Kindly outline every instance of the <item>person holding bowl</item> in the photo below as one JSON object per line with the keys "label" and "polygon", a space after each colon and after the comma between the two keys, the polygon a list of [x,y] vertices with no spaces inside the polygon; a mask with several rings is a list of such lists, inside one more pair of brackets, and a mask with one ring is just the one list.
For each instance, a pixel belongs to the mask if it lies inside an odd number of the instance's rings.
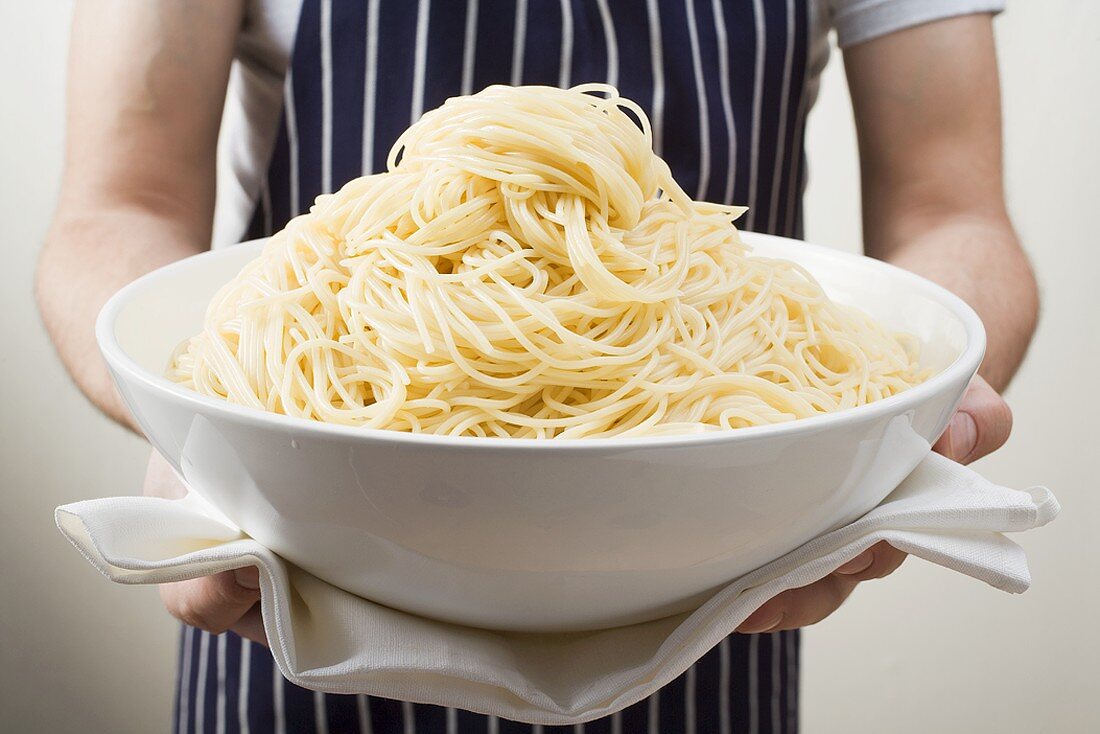
{"label": "person holding bowl", "polygon": [[[96,350],[92,327],[97,310],[118,287],[151,270],[211,246],[219,143],[224,147],[223,183],[230,187],[216,240],[235,241],[271,235],[315,199],[355,177],[384,169],[387,150],[402,130],[444,99],[495,83],[567,85],[606,81],[640,103],[654,124],[654,145],[684,189],[696,199],[749,205],[744,228],[796,238],[802,236],[803,133],[827,53],[826,33],[835,26],[844,52],[860,142],[866,252],[938,282],[964,298],[982,317],[989,335],[987,358],[936,450],[966,464],[1001,446],[1010,434],[1011,413],[1000,395],[1022,358],[1037,318],[1036,284],[1006,214],[1001,179],[1000,104],[990,16],[1001,3],[960,0],[866,4],[846,0],[770,3],[754,0],[612,3],[605,0],[411,2],[212,2],[82,0],[77,6],[71,48],[66,166],[59,206],[43,252],[37,285],[42,313],[62,358],[80,387],[109,417],[134,427]],[[214,718],[215,696],[195,696],[200,687],[240,696],[230,727],[262,731],[529,731],[532,727],[480,715],[363,696],[316,694],[283,681],[267,651],[254,568],[161,587],[165,605],[186,626],[175,728],[191,730]],[[905,555],[881,543],[814,584],[783,593],[758,609],[728,640],[651,699],[585,727],[594,731],[794,731],[797,727],[798,629],[826,618],[864,581],[890,574]],[[144,491],[152,496],[179,497],[185,492],[166,462],[153,453]],[[202,681],[193,660],[216,645],[225,664],[209,665]],[[691,677],[698,702],[686,702],[684,678]]]}

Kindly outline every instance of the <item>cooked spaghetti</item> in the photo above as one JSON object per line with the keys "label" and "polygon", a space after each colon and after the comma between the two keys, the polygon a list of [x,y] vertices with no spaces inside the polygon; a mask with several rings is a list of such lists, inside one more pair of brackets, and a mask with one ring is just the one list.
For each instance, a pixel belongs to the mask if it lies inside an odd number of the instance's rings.
{"label": "cooked spaghetti", "polygon": [[922,380],[911,340],[889,332],[858,310],[832,302],[809,274],[792,262],[752,256],[732,223],[743,210],[690,200],[652,149],[649,122],[638,106],[602,84],[570,89],[495,86],[475,95],[451,99],[410,127],[392,148],[386,172],[353,180],[292,221],[211,301],[202,332],[180,347],[169,375],[198,392],[254,408],[331,423],[448,435],[553,438],[636,436],[734,428],[787,421],[857,406],[897,393]]}

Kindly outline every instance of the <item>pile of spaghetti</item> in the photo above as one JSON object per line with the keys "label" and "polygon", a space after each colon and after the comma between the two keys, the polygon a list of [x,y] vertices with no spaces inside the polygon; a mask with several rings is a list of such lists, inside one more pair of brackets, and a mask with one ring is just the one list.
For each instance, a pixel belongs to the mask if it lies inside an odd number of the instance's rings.
{"label": "pile of spaghetti", "polygon": [[451,99],[410,127],[392,148],[386,172],[353,180],[335,194],[320,196],[310,212],[291,221],[210,303],[203,331],[180,347],[169,376],[197,391],[253,408],[332,423],[435,434],[547,438],[654,435],[776,423],[865,404],[904,390],[923,379],[910,341],[887,331],[863,313],[830,301],[812,277],[792,262],[751,256],[732,223],[741,210],[690,200],[652,149],[649,122],[638,106],[607,86],[588,85],[565,90],[542,87],[491,87],[476,95]]}

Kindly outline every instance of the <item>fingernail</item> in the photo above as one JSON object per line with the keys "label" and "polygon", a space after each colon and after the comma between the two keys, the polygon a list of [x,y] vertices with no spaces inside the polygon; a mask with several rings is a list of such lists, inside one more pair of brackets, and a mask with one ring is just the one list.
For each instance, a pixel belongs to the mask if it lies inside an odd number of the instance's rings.
{"label": "fingernail", "polygon": [[874,561],[874,552],[867,550],[837,568],[834,573],[842,575],[851,575],[861,573],[871,566]]}
{"label": "fingernail", "polygon": [[977,427],[973,418],[968,412],[958,411],[952,419],[949,428],[949,443],[951,458],[956,461],[962,461],[975,449],[977,441]]}
{"label": "fingernail", "polygon": [[761,621],[756,619],[757,614],[755,613],[748,618],[738,627],[736,631],[743,634],[754,634],[766,632],[772,630],[780,625],[786,613],[781,612]]}
{"label": "fingernail", "polygon": [[259,579],[258,568],[254,566],[249,566],[234,570],[235,581],[238,585],[244,588],[251,589],[259,589]]}

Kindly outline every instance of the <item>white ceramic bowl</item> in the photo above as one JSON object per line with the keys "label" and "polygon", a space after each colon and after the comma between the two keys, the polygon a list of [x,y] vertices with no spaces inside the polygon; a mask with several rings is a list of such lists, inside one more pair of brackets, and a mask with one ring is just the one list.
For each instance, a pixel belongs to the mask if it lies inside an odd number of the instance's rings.
{"label": "white ceramic bowl", "polygon": [[775,237],[745,234],[758,254],[793,259],[814,273],[834,299],[860,306],[891,327],[913,333],[923,342],[922,363],[937,370],[936,376],[902,394],[859,408],[779,425],[673,437],[555,441],[439,437],[329,425],[244,408],[187,391],[161,376],[175,345],[200,330],[205,307],[212,294],[262,248],[258,242],[203,254],[169,265],[126,286],[107,303],[97,322],[97,338],[124,399],[147,436],[195,489],[250,535],[308,572],[371,600],[418,614],[478,627],[514,630],[581,630],[633,623],[685,611],[717,587],[870,510],[915,467],[944,428],[983,355],[985,339],[980,319],[960,299],[926,280],[878,261]]}

